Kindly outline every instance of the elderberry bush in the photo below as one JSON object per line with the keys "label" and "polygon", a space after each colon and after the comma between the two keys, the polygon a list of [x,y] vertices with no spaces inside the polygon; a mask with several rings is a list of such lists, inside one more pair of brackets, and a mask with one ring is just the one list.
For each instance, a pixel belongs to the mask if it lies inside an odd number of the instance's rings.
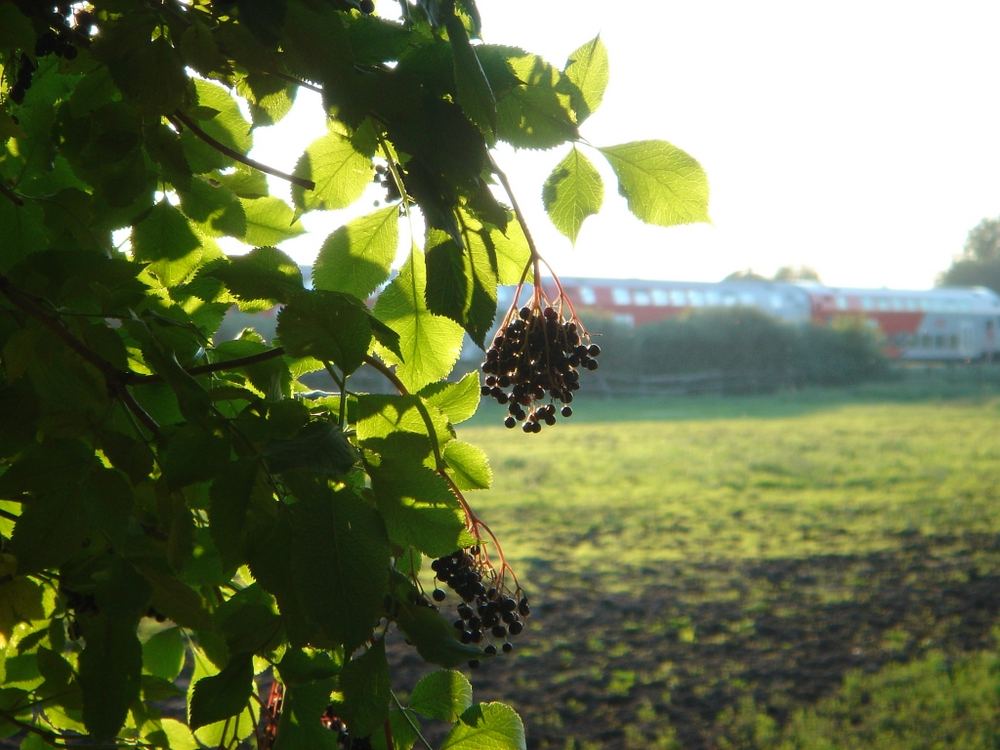
{"label": "elderberry bush", "polygon": [[[481,565],[478,559],[478,548],[474,547],[470,551],[460,550],[450,555],[433,560],[431,564],[437,580],[447,584],[461,599],[456,608],[457,618],[454,623],[460,642],[468,644],[483,644],[482,649],[484,656],[492,657],[500,652],[509,653],[514,649],[510,639],[523,631],[525,618],[531,613],[527,598],[520,591],[510,592],[502,586],[484,584]],[[443,602],[447,595],[443,588],[436,588],[432,593],[432,598],[438,602]],[[469,662],[469,667],[479,667],[479,660],[474,659]]]}
{"label": "elderberry bush", "polygon": [[508,415],[503,424],[512,429],[520,423],[525,433],[539,433],[544,425],[555,425],[557,413],[556,400],[564,405],[557,412],[565,419],[574,413],[569,405],[580,386],[580,370],[597,370],[600,346],[589,343],[589,336],[576,318],[565,319],[555,307],[534,305],[521,308],[516,316],[508,315],[506,323],[500,328],[487,352],[482,369],[485,375],[481,393],[508,407]]}

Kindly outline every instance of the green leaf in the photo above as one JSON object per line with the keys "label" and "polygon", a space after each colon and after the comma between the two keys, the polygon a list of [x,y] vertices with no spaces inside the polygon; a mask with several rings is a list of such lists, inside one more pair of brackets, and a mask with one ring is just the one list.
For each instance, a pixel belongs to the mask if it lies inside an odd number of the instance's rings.
{"label": "green leaf", "polygon": [[368,736],[381,727],[388,715],[390,695],[390,681],[384,641],[378,640],[359,657],[354,658],[345,665],[341,673],[340,686],[344,694],[344,718],[353,735],[360,737]]}
{"label": "green leaf", "polygon": [[[475,253],[485,256],[496,269],[498,284],[515,285],[523,279],[530,281],[532,277],[529,266],[530,251],[523,229],[518,221],[509,219],[503,229],[490,223],[485,223],[466,211],[460,209],[459,214],[462,225],[462,239],[465,245],[473,249]],[[524,275],[527,267],[528,273]]]}
{"label": "green leaf", "polygon": [[203,243],[192,229],[186,217],[176,208],[164,200],[154,206],[143,220],[134,226],[132,233],[132,243],[135,260],[150,263],[150,269],[164,286],[173,287],[187,280],[197,268],[203,257]]}
{"label": "green leaf", "polygon": [[461,441],[453,440],[444,446],[443,457],[455,482],[460,489],[468,490],[477,489],[488,489],[491,485],[493,476],[486,453],[480,447]]}
{"label": "green leaf", "polygon": [[171,627],[154,634],[142,646],[143,671],[171,682],[177,678],[184,666],[187,649],[184,637],[180,629],[176,627]]}
{"label": "green leaf", "polygon": [[[251,124],[243,117],[235,100],[228,90],[216,84],[200,79],[195,79],[194,83],[200,111],[211,113],[209,117],[201,119],[191,115],[196,121],[196,125],[209,136],[224,146],[241,154],[246,154],[252,146]],[[195,172],[206,172],[212,169],[228,168],[234,161],[200,139],[188,130],[183,130],[181,140],[188,160]]]}
{"label": "green leaf", "polygon": [[[44,604],[44,590],[42,586],[34,581],[24,577],[15,577],[0,583],[0,643],[7,643],[16,625],[34,620],[40,620],[46,617],[46,608]],[[2,675],[2,667],[0,667],[0,675]]]}
{"label": "green leaf", "polygon": [[200,481],[208,480],[214,476],[218,466],[228,460],[229,446],[228,442],[211,433],[193,425],[184,425],[169,436],[165,449],[161,453],[161,462],[164,477],[171,488],[176,489]]}
{"label": "green leaf", "polygon": [[234,296],[244,302],[269,306],[279,303],[287,303],[297,294],[303,291],[304,285],[300,268],[289,256],[273,247],[257,247],[245,255],[230,257],[228,261],[215,264],[205,274],[223,282]]}
{"label": "green leaf", "polygon": [[238,79],[236,89],[237,93],[245,98],[250,106],[251,116],[255,126],[268,126],[276,124],[291,110],[297,87],[273,76],[251,73]]}
{"label": "green leaf", "polygon": [[345,373],[353,372],[361,365],[371,343],[373,335],[372,321],[368,310],[357,298],[339,292],[319,291],[310,291],[298,295],[281,310],[278,317],[277,333],[288,354],[295,357],[313,357],[322,361],[332,361]]}
{"label": "green leaf", "polygon": [[268,443],[264,450],[264,455],[272,472],[279,474],[294,470],[305,471],[315,475],[336,478],[342,477],[354,466],[358,459],[357,451],[352,447],[337,424],[326,421],[312,421],[302,427],[296,435],[288,439],[274,440]]}
{"label": "green leaf", "polygon": [[497,285],[496,264],[478,243],[470,242],[463,246],[456,243],[445,232],[431,228],[428,232],[426,257],[427,273],[426,297],[428,309],[433,313],[448,317],[462,325],[472,338],[481,348],[485,348],[485,336],[492,326],[497,310]]}
{"label": "green leaf", "polygon": [[91,531],[83,508],[69,488],[64,492],[45,492],[37,494],[24,507],[15,527],[8,549],[18,560],[18,572],[26,574],[57,567],[71,558],[85,548]]}
{"label": "green leaf", "polygon": [[617,176],[620,194],[625,197],[632,213],[645,222],[662,226],[709,221],[708,212],[709,189],[706,175],[697,161],[683,151],[664,141],[638,141],[614,146],[600,148]]}
{"label": "green leaf", "polygon": [[424,387],[419,394],[429,406],[433,406],[445,415],[451,424],[455,425],[465,421],[473,416],[478,408],[481,396],[481,389],[478,371],[468,373],[456,382],[442,382],[432,383]]}
{"label": "green leaf", "polygon": [[316,184],[314,190],[307,190],[297,185],[292,185],[292,195],[295,206],[301,210],[327,210],[347,207],[357,199],[372,180],[374,171],[371,158],[374,152],[374,139],[369,128],[358,131],[352,138],[337,121],[331,121],[327,134],[310,144],[299,160],[293,172],[296,176],[311,180]]}
{"label": "green leaf", "polygon": [[407,638],[416,648],[420,656],[427,662],[450,668],[482,657],[481,649],[477,646],[461,643],[456,637],[456,630],[434,610],[423,606],[415,605],[403,600],[399,600],[399,611],[397,615],[397,623]]}
{"label": "green leaf", "polygon": [[257,460],[245,459],[217,468],[217,474],[211,486],[208,516],[212,538],[226,567],[234,568],[242,561],[244,544],[243,533],[248,510],[255,492],[262,499],[269,495],[260,483]]}
{"label": "green leaf", "polygon": [[526,742],[523,724],[516,712],[507,705],[495,702],[472,705],[461,716],[459,722],[451,729],[439,750],[526,750]]}
{"label": "green leaf", "polygon": [[465,525],[465,514],[443,478],[432,470],[423,466],[383,457],[382,465],[369,468],[377,508],[385,522],[390,539],[400,547],[413,546],[433,558],[448,554],[470,542]]}
{"label": "green leaf", "polygon": [[277,612],[274,598],[260,586],[255,583],[239,591],[219,607],[216,614],[219,629],[225,638],[231,654],[254,654],[267,651],[277,645],[283,632],[281,620]]}
{"label": "green leaf", "polygon": [[342,643],[348,652],[371,637],[373,625],[383,611],[383,596],[387,592],[389,548],[381,518],[354,493],[346,489],[333,492],[324,485],[317,484],[291,508],[292,544],[283,554],[291,554],[294,582],[304,606],[334,644]]}
{"label": "green leaf", "polygon": [[568,88],[562,73],[539,57],[514,48],[482,45],[477,50],[485,68],[487,58],[492,58],[490,66],[505,63],[516,84],[503,89],[493,85],[497,100],[499,138],[518,148],[546,149],[579,138],[569,93],[564,92]]}
{"label": "green leaf", "polygon": [[349,293],[362,300],[367,299],[372,292],[389,277],[391,265],[396,255],[398,243],[398,206],[392,205],[354,220],[336,229],[322,245],[313,268],[312,281],[315,289]]}
{"label": "green leaf", "polygon": [[585,219],[599,211],[603,200],[603,185],[600,175],[588,159],[573,146],[569,153],[555,168],[544,183],[542,196],[544,206],[556,228],[575,243],[581,226]]}
{"label": "green leaf", "polygon": [[216,675],[203,677],[194,683],[189,724],[192,730],[235,716],[244,710],[252,692],[253,682],[252,658],[248,654],[234,657],[226,667]]}
{"label": "green leaf", "polygon": [[2,4],[0,8],[0,49],[10,50],[8,49],[33,50],[35,43],[35,34],[31,23],[28,18],[21,14],[13,4]]}
{"label": "green leaf", "polygon": [[0,206],[0,224],[4,229],[4,242],[3,253],[0,253],[0,272],[8,271],[29,254],[43,250],[47,244],[46,230],[44,224],[45,217],[42,208],[34,202],[28,202],[21,207],[4,198]]}
{"label": "green leaf", "polygon": [[[412,433],[430,438],[427,425],[418,408],[418,397],[411,395],[403,396],[375,394],[360,394],[357,399],[357,418],[356,429],[358,441],[367,447],[374,449],[373,440],[392,438],[405,433]],[[435,406],[425,405],[436,438],[439,444],[444,444],[455,436],[449,426],[447,420]],[[422,445],[426,452],[419,455],[426,455],[430,450],[429,440],[425,440]]]}
{"label": "green leaf", "polygon": [[187,186],[178,190],[181,201],[181,210],[191,219],[197,222],[203,231],[212,236],[227,235],[242,239],[247,231],[246,213],[237,196],[228,188],[220,184],[213,184],[201,177],[190,178]]}
{"label": "green leaf", "polygon": [[331,694],[336,684],[335,676],[339,670],[329,655],[323,652],[305,652],[297,650],[288,650],[278,666],[278,671],[286,687],[274,750],[298,750],[302,748],[321,750],[340,750],[336,734],[323,727],[319,719],[331,702]]}
{"label": "green leaf", "polygon": [[154,730],[145,736],[145,739],[156,747],[168,750],[197,750],[198,744],[189,727],[176,719],[166,718],[159,720],[159,728]]}
{"label": "green leaf", "polygon": [[439,670],[423,677],[414,687],[410,700],[410,708],[428,718],[454,723],[473,703],[473,692],[472,685],[462,673],[451,670]]}
{"label": "green leaf", "polygon": [[380,353],[389,362],[397,365],[396,374],[409,390],[418,390],[426,384],[444,377],[451,371],[461,351],[464,330],[452,320],[432,313],[427,307],[425,299],[426,269],[422,252],[414,247],[408,260],[394,280],[380,295],[374,310],[375,316],[399,334],[401,357],[384,350]]}
{"label": "green leaf", "polygon": [[189,18],[189,24],[180,36],[179,49],[187,64],[206,77],[216,69],[225,66],[227,59],[222,55],[209,27],[196,18]]}
{"label": "green leaf", "polygon": [[609,79],[608,58],[606,48],[598,35],[570,54],[564,71],[566,79],[572,86],[570,93],[572,103],[577,116],[577,125],[581,123],[598,108],[602,100]]}
{"label": "green leaf", "polygon": [[144,41],[132,35],[126,44],[121,44],[122,34],[99,45],[115,82],[125,95],[145,110],[158,114],[169,114],[187,104],[190,81],[185,74],[183,61],[177,52],[163,36],[150,40],[148,34]]}
{"label": "green leaf", "polygon": [[142,667],[142,647],[136,635],[136,621],[106,610],[80,619],[86,644],[79,658],[79,682],[83,697],[82,716],[88,731],[97,739],[108,739],[114,737],[124,724],[129,708],[139,697],[140,675]]}
{"label": "green leaf", "polygon": [[242,239],[249,245],[264,246],[274,245],[301,234],[305,231],[289,206],[279,198],[271,196],[254,199],[240,199],[246,216],[246,231]]}
{"label": "green leaf", "polygon": [[482,132],[491,143],[496,138],[497,112],[495,97],[464,26],[458,17],[450,15],[446,21],[453,57],[453,66],[458,103],[469,118]]}

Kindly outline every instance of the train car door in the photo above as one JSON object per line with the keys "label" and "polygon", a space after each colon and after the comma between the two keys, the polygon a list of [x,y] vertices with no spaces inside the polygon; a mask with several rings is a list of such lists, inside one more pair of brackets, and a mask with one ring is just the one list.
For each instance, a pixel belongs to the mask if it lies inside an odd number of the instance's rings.
{"label": "train car door", "polygon": [[982,346],[977,346],[974,324],[970,321],[961,321],[959,328],[959,352],[960,356],[967,359],[976,357],[982,353]]}

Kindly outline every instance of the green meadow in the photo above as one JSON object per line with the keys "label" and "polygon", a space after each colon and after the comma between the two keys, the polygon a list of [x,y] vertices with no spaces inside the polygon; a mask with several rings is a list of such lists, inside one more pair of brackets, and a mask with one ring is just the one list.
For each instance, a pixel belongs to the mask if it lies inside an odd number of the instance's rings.
{"label": "green meadow", "polygon": [[810,390],[758,396],[578,400],[574,417],[533,436],[502,428],[500,411],[489,404],[459,434],[488,451],[494,471],[494,489],[470,498],[500,538],[533,602],[533,617],[516,645],[521,658],[488,663],[475,676],[478,695],[509,699],[523,712],[531,748],[809,748],[1000,748],[1000,661],[995,656],[1000,636],[1000,399],[999,374],[989,371],[921,376],[850,390]]}

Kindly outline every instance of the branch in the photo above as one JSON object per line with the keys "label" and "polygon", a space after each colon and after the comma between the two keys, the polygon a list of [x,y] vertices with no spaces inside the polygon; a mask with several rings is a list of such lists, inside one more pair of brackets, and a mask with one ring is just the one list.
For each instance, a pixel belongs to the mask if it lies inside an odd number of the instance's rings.
{"label": "branch", "polygon": [[412,729],[416,736],[427,749],[428,750],[433,750],[433,747],[421,733],[419,728],[415,723],[405,707],[401,703],[394,691],[390,690],[390,694],[398,709]]}
{"label": "branch", "polygon": [[305,189],[315,190],[315,183],[311,180],[286,173],[255,160],[223,144],[201,129],[191,118],[179,111],[175,111],[173,115],[167,117],[178,127],[177,122],[181,123],[200,139],[221,153],[237,161],[267,174],[278,177]]}
{"label": "branch", "polygon": [[0,181],[0,194],[1,194],[15,205],[20,207],[24,205],[24,201],[14,190],[9,187],[2,181]]}
{"label": "branch", "polygon": [[[189,368],[186,372],[193,376],[236,369],[267,361],[284,355],[285,351],[281,346],[251,355]],[[159,382],[163,379],[162,375],[156,374],[145,375],[130,372],[124,375],[126,382],[134,384],[145,384]]]}

